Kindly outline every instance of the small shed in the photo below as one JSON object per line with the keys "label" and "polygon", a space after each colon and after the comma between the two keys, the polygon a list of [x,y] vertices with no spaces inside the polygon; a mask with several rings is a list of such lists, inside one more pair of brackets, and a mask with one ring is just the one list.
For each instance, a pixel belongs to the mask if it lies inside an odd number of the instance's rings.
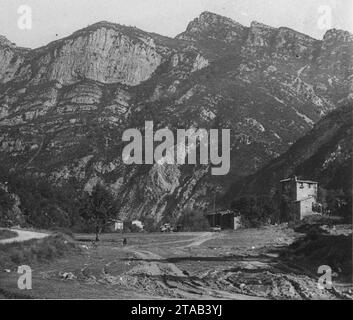
{"label": "small shed", "polygon": [[118,219],[113,219],[115,220],[111,220],[108,226],[108,230],[111,232],[122,232],[124,228],[124,222],[122,220]]}

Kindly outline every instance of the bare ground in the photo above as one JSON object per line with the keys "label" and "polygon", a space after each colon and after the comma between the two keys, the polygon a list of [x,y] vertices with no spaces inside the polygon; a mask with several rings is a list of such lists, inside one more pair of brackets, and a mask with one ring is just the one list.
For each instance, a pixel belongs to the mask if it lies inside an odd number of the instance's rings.
{"label": "bare ground", "polygon": [[[299,266],[293,259],[282,257],[282,252],[297,239],[303,236],[284,226],[278,226],[233,232],[211,233],[141,234],[124,235],[128,240],[128,246],[122,247],[122,235],[104,235],[102,241],[97,245],[86,242],[94,236],[77,235],[78,242],[84,252],[79,255],[73,255],[48,264],[33,266],[33,290],[25,292],[32,298],[105,299],[232,299],[236,300],[253,299],[352,299],[352,284],[334,279],[334,288],[329,290],[319,290],[318,285],[318,275],[313,272],[313,268],[306,267],[302,262]],[[24,293],[16,290],[17,276],[15,272],[5,273],[0,270],[0,294],[6,297]],[[65,278],[64,274],[70,274],[70,278]],[[321,261],[317,261],[318,267]]]}

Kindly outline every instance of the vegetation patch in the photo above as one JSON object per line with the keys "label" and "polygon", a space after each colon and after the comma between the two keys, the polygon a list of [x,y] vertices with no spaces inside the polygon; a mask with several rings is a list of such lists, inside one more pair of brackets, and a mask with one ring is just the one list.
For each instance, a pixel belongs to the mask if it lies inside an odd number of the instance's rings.
{"label": "vegetation patch", "polygon": [[17,233],[13,231],[7,230],[0,230],[0,240],[6,239],[13,238],[17,236]]}
{"label": "vegetation patch", "polygon": [[183,213],[179,219],[178,222],[179,225],[183,226],[183,230],[187,232],[194,232],[209,231],[210,227],[209,223],[207,219],[202,211],[186,209]]}
{"label": "vegetation patch", "polygon": [[291,245],[287,254],[287,257],[299,264],[305,267],[314,273],[317,273],[318,268],[322,265],[328,265],[336,273],[336,277],[340,280],[351,282],[352,280],[352,235],[347,236],[345,235],[339,235],[321,234],[315,233],[317,234],[309,234],[303,238],[298,240]]}
{"label": "vegetation patch", "polygon": [[3,269],[7,268],[11,269],[24,264],[30,265],[38,262],[43,263],[48,262],[74,252],[79,253],[79,249],[69,237],[59,234],[57,234],[44,239],[27,241],[27,242],[6,244],[0,245],[0,268]]}

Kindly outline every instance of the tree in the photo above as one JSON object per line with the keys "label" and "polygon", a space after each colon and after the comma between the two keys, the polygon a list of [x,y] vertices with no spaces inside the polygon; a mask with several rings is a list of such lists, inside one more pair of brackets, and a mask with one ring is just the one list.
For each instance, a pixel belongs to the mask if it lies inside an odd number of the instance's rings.
{"label": "tree", "polygon": [[146,216],[142,218],[143,226],[144,224],[144,229],[148,232],[157,232],[158,230],[155,219],[151,216]]}
{"label": "tree", "polygon": [[15,203],[15,201],[11,195],[5,190],[0,187],[0,223],[7,223],[10,218],[11,212],[10,212],[12,208]]}
{"label": "tree", "polygon": [[291,198],[286,195],[281,195],[280,201],[280,221],[281,223],[289,221],[291,218]]}
{"label": "tree", "polygon": [[257,227],[265,224],[272,223],[278,221],[279,211],[280,210],[279,203],[279,196],[278,194],[274,196],[264,195],[252,196],[254,195],[247,196],[243,196],[234,200],[231,205],[231,209],[240,212],[244,225],[248,227]]}
{"label": "tree", "polygon": [[116,203],[111,193],[101,185],[97,184],[93,189],[91,193],[85,193],[80,210],[80,215],[85,221],[87,223],[91,225],[95,228],[96,241],[99,241],[99,236],[103,229],[112,218],[116,218]]}
{"label": "tree", "polygon": [[351,190],[341,190],[343,189],[335,190],[328,190],[321,188],[320,191],[320,199],[324,207],[325,212],[331,215],[336,215],[348,219],[348,221],[351,221],[352,213],[352,194]]}

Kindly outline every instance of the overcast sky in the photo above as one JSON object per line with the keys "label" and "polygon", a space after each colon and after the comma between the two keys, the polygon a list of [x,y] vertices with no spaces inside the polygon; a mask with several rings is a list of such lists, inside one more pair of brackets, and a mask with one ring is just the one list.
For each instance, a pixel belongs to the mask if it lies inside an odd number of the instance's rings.
{"label": "overcast sky", "polygon": [[[210,11],[227,16],[247,26],[254,20],[277,27],[282,26],[289,27],[317,38],[321,38],[327,29],[334,28],[347,30],[353,33],[353,0],[98,0],[0,0],[0,34],[5,36],[10,40],[20,46],[35,48],[44,45],[49,42],[68,35],[75,31],[88,25],[103,20],[128,25],[132,25],[144,30],[172,37],[185,30],[187,24],[203,11]],[[28,5],[32,10],[32,30],[21,30],[18,26],[18,20],[20,16],[17,12],[20,5]]]}

